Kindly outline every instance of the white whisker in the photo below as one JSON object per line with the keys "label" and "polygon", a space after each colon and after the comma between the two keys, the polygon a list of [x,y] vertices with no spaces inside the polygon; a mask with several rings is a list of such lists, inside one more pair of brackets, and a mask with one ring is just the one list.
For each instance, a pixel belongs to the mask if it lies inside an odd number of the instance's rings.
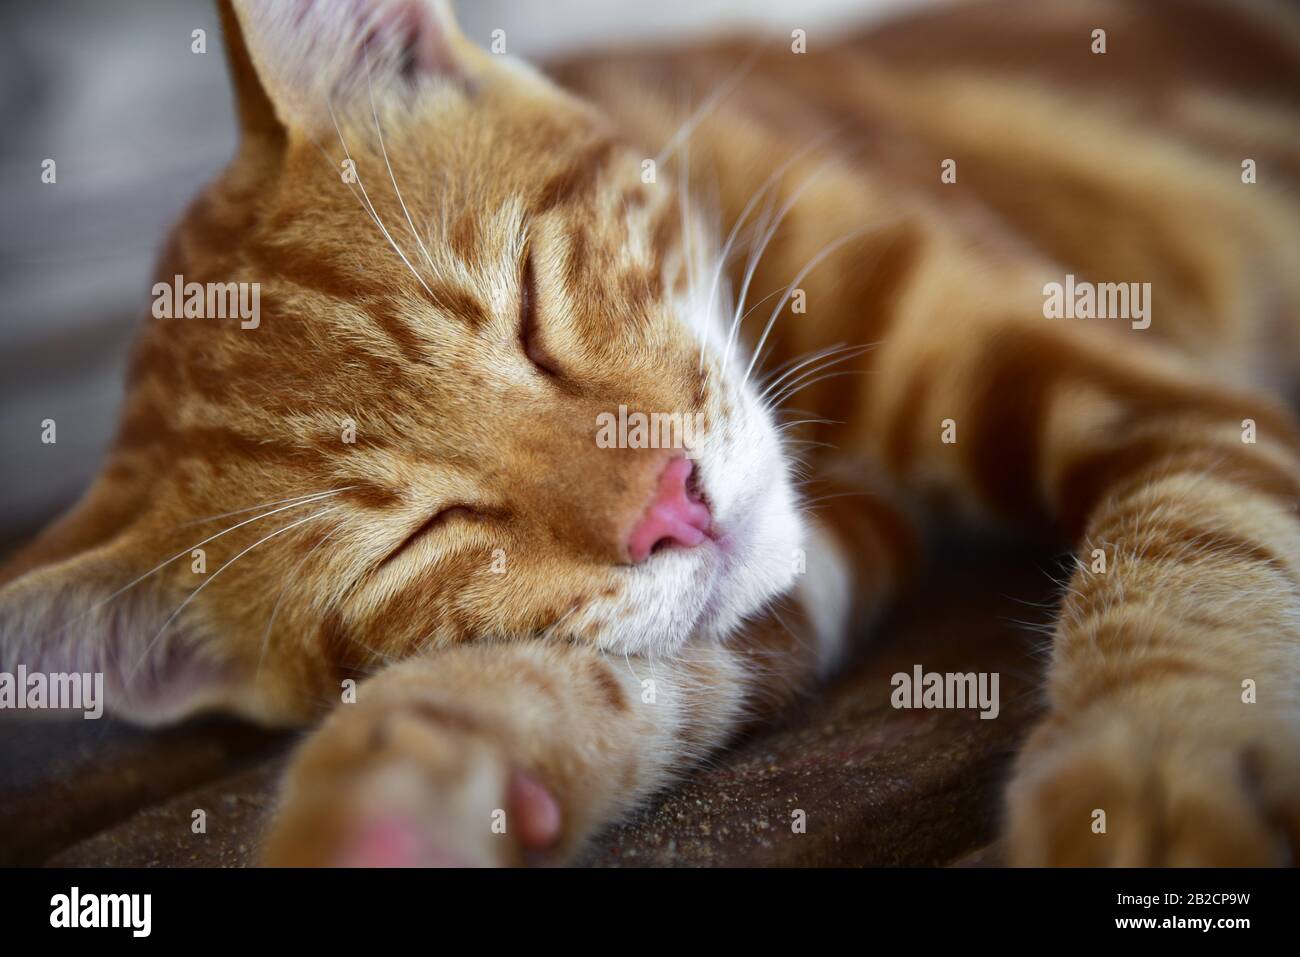
{"label": "white whisker", "polygon": [[245,513],[259,509],[291,502],[302,501],[320,493],[308,493],[302,495],[292,496],[270,502],[262,503],[234,510],[189,520],[174,527],[179,529]]}
{"label": "white whisker", "polygon": [[798,354],[786,360],[775,367],[767,371],[767,376],[758,380],[758,384],[766,385],[771,382],[771,377],[788,369],[796,363],[809,358],[816,358],[833,353],[842,349],[853,348],[846,343],[838,342],[834,344]]}
{"label": "white whisker", "polygon": [[378,140],[394,191],[407,221],[411,233],[429,266],[432,275],[436,275],[437,271],[433,261],[418,232],[415,227],[411,216],[398,187],[385,145],[374,99],[368,48],[365,53],[369,99]]}
{"label": "white whisker", "polygon": [[211,536],[179,552],[138,577],[113,593],[90,606],[81,614],[69,620],[68,625],[113,600],[180,558],[191,554],[194,550],[246,525],[286,510],[315,502],[351,489],[356,486],[349,486],[343,488],[315,494],[245,520]]}
{"label": "white whisker", "polygon": [[[781,383],[790,381],[780,389],[783,391],[792,383],[815,374],[839,363],[857,358],[872,350],[872,346],[867,345],[839,350],[832,350],[823,355],[816,355],[792,367],[765,387],[759,398],[760,403],[776,390]],[[811,369],[806,368],[811,365]]]}
{"label": "white whisker", "polygon": [[432,300],[436,302],[437,298],[428,285],[415,269],[382,222],[366,190],[358,168],[350,153],[339,126],[332,106],[327,99],[327,105],[333,124],[346,157],[352,164],[352,168],[364,201],[364,206],[381,232],[398,255]]}
{"label": "white whisker", "polygon": [[780,301],[773,311],[755,348],[743,380],[747,382],[759,355],[779,315],[793,292],[810,272],[837,250],[849,242],[859,238],[871,230],[880,228],[881,224],[871,224],[851,231],[824,246],[800,271],[790,283]]}
{"label": "white whisker", "polygon": [[339,524],[329,532],[300,559],[286,577],[286,581],[279,594],[269,616],[266,628],[262,639],[256,676],[260,676],[262,665],[269,646],[269,641],[275,619],[282,602],[297,573],[316,551],[327,542],[343,527]]}
{"label": "white whisker", "polygon": [[736,88],[753,66],[761,51],[761,46],[752,51],[749,55],[730,76],[725,78],[715,89],[683,123],[669,142],[664,147],[655,159],[656,166],[660,166],[675,152],[679,145],[687,144],[690,137],[703,119],[728,95]]}
{"label": "white whisker", "polygon": [[826,373],[803,383],[788,391],[783,390],[781,394],[773,400],[774,405],[785,398],[798,393],[820,382],[842,377],[867,375],[869,370],[841,370],[834,372]]}
{"label": "white whisker", "polygon": [[[711,310],[717,296],[723,272],[730,258],[733,247],[744,225],[759,202],[796,162],[821,145],[831,134],[829,130],[808,143],[789,157],[773,171],[754,193],[734,223],[717,257],[713,280],[705,306]],[[700,367],[702,370],[704,355],[704,341],[702,337],[701,342]]]}
{"label": "white whisker", "polygon": [[765,227],[757,243],[751,251],[736,305],[724,355],[724,364],[729,364],[733,348],[738,339],[740,327],[743,320],[742,314],[750,286],[762,257],[786,217],[801,197],[816,181],[820,172],[820,168],[796,189],[769,224],[765,220]]}
{"label": "white whisker", "polygon": [[128,685],[143,663],[148,659],[149,653],[170,625],[189,603],[225,570],[254,549],[264,543],[301,525],[338,510],[338,506],[332,506],[294,522],[260,539],[238,553],[222,565],[194,589],[168,617],[155,635],[146,646],[140,658],[127,676]]}

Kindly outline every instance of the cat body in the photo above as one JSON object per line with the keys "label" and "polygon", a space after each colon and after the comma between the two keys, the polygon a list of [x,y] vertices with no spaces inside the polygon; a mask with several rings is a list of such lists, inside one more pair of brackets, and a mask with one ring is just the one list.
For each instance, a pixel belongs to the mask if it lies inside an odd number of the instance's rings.
{"label": "cat body", "polygon": [[[973,524],[1053,537],[1078,555],[1053,638],[1046,716],[1021,753],[1008,795],[1008,855],[1021,863],[1286,863],[1300,838],[1300,435],[1286,402],[1300,369],[1300,23],[1272,6],[1158,3],[963,4],[844,40],[742,41],[574,58],[540,73],[470,45],[441,3],[223,5],[243,138],[239,154],[175,229],[158,268],[164,280],[258,284],[260,322],[151,319],[136,352],[121,431],[103,474],[81,503],[4,569],[2,664],[107,673],[109,711],[150,723],[218,707],[279,725],[326,717],[291,766],[266,854],[273,863],[512,863],[536,852],[563,861],[596,832],[834,667],[916,569],[932,528]],[[691,439],[596,441],[603,421],[629,422],[628,411],[700,422]],[[1089,827],[1099,806],[1112,821],[1104,842]],[[497,808],[514,824],[506,842],[490,827]]]}

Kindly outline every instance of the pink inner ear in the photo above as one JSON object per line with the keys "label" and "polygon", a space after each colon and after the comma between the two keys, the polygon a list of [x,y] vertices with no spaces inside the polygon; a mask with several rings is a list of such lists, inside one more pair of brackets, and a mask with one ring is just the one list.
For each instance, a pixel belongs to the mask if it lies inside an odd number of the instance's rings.
{"label": "pink inner ear", "polygon": [[[207,705],[239,680],[234,668],[202,654],[175,624],[154,641],[164,617],[147,591],[124,594],[98,607],[94,603],[98,598],[79,594],[75,583],[60,589],[45,585],[37,592],[16,598],[0,612],[0,633],[6,640],[0,644],[0,670],[12,671],[21,663],[30,673],[103,673],[103,704],[108,715],[146,724],[158,724],[178,720]],[[16,622],[21,622],[25,640],[16,643],[7,632]]]}
{"label": "pink inner ear", "polygon": [[422,0],[400,0],[380,5],[378,12],[369,17],[370,27],[364,39],[363,47],[394,46],[403,51],[405,58],[404,73],[409,76],[456,74],[457,67],[450,44],[449,29],[439,21],[435,10]]}

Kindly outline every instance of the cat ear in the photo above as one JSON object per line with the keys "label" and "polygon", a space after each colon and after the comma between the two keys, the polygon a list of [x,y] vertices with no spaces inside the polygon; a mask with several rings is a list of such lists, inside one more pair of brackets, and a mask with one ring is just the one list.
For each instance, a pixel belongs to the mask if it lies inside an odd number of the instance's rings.
{"label": "cat ear", "polygon": [[214,642],[201,647],[180,617],[162,629],[177,600],[163,597],[163,581],[153,575],[124,590],[138,564],[137,550],[117,541],[36,568],[0,587],[0,673],[11,676],[15,694],[24,694],[19,675],[57,687],[55,676],[78,674],[83,696],[98,686],[97,700],[82,699],[80,707],[87,712],[101,711],[142,724],[162,724],[226,702],[238,684],[233,666],[210,657]]}
{"label": "cat ear", "polygon": [[241,121],[246,131],[269,132],[276,127],[311,130],[331,128],[331,110],[348,101],[437,77],[468,85],[482,68],[486,55],[462,36],[448,0],[227,0],[221,4],[222,22]]}

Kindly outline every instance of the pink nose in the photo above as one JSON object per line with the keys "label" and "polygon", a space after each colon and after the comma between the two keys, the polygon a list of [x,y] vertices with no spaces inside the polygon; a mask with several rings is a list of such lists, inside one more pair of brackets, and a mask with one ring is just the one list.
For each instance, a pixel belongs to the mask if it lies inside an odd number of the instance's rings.
{"label": "pink nose", "polygon": [[661,474],[656,494],[647,511],[631,532],[628,542],[628,554],[633,563],[641,563],[660,545],[697,546],[705,540],[711,524],[710,509],[692,493],[686,484],[693,470],[692,460],[685,458],[678,458],[671,461]]}

